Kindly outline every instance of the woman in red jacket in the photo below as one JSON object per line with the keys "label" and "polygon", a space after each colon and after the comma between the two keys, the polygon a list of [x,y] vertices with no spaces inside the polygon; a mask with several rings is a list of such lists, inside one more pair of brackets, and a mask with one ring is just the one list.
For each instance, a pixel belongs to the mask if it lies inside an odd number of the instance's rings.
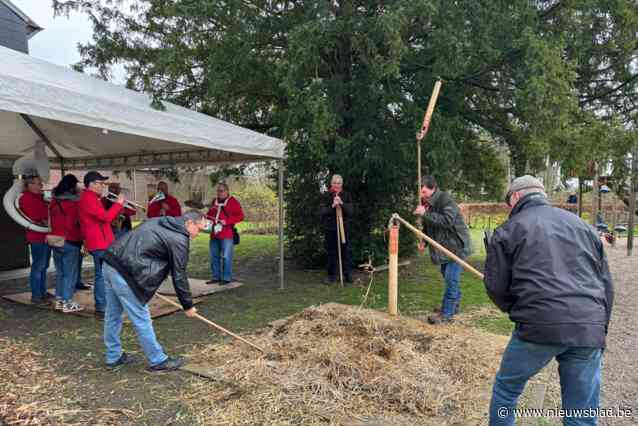
{"label": "woman in red jacket", "polygon": [[53,198],[49,206],[51,230],[50,235],[64,237],[64,245],[60,247],[54,247],[52,251],[57,274],[56,283],[56,300],[55,309],[68,313],[82,311],[83,307],[73,300],[74,291],[80,272],[80,252],[82,241],[79,219],[79,211],[78,204],[79,200],[78,187],[78,179],[73,174],[66,174],[53,191]]}
{"label": "woman in red jacket", "polygon": [[[51,253],[50,249],[45,240],[46,234],[27,229],[26,234],[27,243],[29,243],[32,261],[30,275],[30,285],[32,294],[31,303],[43,305],[49,304],[50,295],[47,291],[46,279],[47,271],[50,261]],[[33,222],[43,226],[47,226],[48,218],[48,208],[47,204],[44,200],[42,190],[43,186],[40,178],[36,176],[24,179],[25,189],[19,200],[19,209]]]}
{"label": "woman in red jacket", "polygon": [[208,284],[218,283],[222,285],[230,283],[232,280],[233,240],[233,227],[244,219],[244,214],[240,204],[234,197],[230,196],[228,186],[221,182],[217,187],[217,198],[213,200],[211,207],[206,216],[213,222],[213,231],[211,232],[210,251],[210,257],[212,277]]}

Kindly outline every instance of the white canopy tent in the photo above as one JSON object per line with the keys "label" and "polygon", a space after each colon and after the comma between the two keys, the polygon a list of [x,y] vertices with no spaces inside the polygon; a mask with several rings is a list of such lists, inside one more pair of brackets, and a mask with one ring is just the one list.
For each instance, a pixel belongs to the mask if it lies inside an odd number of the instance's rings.
{"label": "white canopy tent", "polygon": [[145,167],[230,163],[280,160],[280,275],[283,288],[282,177],[283,141],[165,102],[163,111],[151,108],[151,97],[9,49],[0,46],[0,159],[8,163],[32,151],[37,141],[43,140],[47,147],[46,153],[52,163],[63,169],[101,169],[112,170]]}

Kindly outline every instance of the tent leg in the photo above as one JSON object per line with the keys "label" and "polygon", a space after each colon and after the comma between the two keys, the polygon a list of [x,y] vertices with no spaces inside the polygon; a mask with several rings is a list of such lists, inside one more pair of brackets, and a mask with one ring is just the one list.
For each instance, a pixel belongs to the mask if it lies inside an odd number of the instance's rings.
{"label": "tent leg", "polygon": [[284,212],[283,199],[284,165],[283,160],[278,160],[278,193],[279,213],[278,217],[279,245],[279,267],[280,289],[285,289],[284,268]]}

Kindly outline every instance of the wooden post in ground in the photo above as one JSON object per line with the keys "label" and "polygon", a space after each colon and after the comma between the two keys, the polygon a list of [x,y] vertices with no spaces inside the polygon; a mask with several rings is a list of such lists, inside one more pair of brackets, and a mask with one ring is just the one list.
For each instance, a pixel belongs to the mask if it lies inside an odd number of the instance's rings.
{"label": "wooden post in ground", "polygon": [[393,316],[398,315],[398,262],[399,240],[399,225],[393,223],[390,229],[389,244],[388,248],[389,254],[389,267],[388,290],[388,313]]}
{"label": "wooden post in ground", "polygon": [[[428,133],[429,127],[434,109],[439,96],[440,91],[442,84],[442,80],[436,80],[424,117],[422,126],[416,137],[417,147],[417,205],[421,204],[422,171],[422,161],[421,142]],[[422,217],[421,219],[420,215],[417,219],[417,224],[421,226]],[[421,247],[420,243],[418,247]]]}

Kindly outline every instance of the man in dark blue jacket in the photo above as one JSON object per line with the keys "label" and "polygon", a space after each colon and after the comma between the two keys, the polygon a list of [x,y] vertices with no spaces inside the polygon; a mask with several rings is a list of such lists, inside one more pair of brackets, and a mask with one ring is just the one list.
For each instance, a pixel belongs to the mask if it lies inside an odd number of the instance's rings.
{"label": "man in dark blue jacket", "polygon": [[[549,205],[542,182],[531,176],[524,176],[513,180],[505,200],[512,209],[508,221],[498,228],[487,244],[485,284],[489,297],[515,324],[515,329],[503,356],[500,368],[495,380],[490,408],[490,425],[515,425],[514,409],[527,381],[555,358],[558,362],[562,394],[562,405],[565,410],[592,409],[576,417],[565,416],[565,425],[596,425],[595,409],[598,408],[601,371],[601,359],[613,304],[613,290],[611,277],[601,240],[594,229],[572,213]],[[576,415],[576,411],[567,412]]]}

